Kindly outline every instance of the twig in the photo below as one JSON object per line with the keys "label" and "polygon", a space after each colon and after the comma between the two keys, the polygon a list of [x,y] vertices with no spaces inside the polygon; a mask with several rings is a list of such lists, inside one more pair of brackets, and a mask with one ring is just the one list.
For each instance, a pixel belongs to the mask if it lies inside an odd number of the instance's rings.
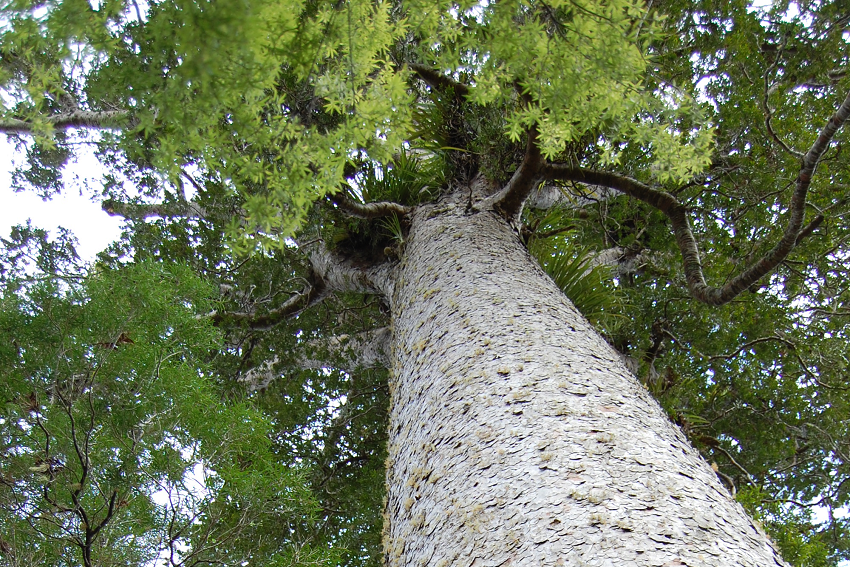
{"label": "twig", "polygon": [[743,351],[758,344],[773,341],[777,341],[782,343],[792,349],[796,349],[796,345],[790,341],[778,336],[774,335],[772,336],[762,337],[743,344],[737,349],[731,353],[720,355],[715,355],[707,357],[707,361],[719,360],[717,359],[729,360],[735,357]]}
{"label": "twig", "polygon": [[734,466],[740,470],[745,476],[748,482],[753,486],[757,486],[754,480],[748,471],[734,459],[729,452],[725,450],[722,446],[720,446],[718,440],[718,444],[713,448],[724,454]]}

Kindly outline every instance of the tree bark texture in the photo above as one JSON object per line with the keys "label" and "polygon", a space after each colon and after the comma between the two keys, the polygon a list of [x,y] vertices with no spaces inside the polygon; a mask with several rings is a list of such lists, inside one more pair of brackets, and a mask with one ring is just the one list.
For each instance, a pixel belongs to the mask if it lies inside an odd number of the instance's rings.
{"label": "tree bark texture", "polygon": [[765,534],[730,496],[711,469],[609,347],[532,260],[506,222],[489,211],[467,214],[463,206],[426,206],[416,210],[392,297],[393,333],[391,401],[384,549],[387,566],[694,566],[786,566]]}

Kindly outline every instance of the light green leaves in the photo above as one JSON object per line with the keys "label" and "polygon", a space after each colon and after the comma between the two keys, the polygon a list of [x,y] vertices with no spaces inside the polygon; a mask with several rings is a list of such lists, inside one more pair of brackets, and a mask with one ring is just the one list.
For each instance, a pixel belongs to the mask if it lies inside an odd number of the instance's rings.
{"label": "light green leaves", "polygon": [[710,139],[699,133],[682,135],[678,122],[686,106],[646,87],[649,41],[658,38],[658,21],[639,1],[623,0],[464,2],[413,0],[397,6],[388,1],[349,0],[308,4],[301,0],[172,0],[153,3],[143,12],[133,1],[90,4],[82,0],[58,0],[38,7],[15,3],[7,9],[9,27],[0,37],[3,60],[0,86],[13,102],[0,119],[24,121],[46,147],[53,143],[51,120],[78,109],[96,112],[125,111],[124,118],[101,121],[100,127],[125,129],[114,141],[139,168],[152,168],[173,179],[188,165],[225,183],[245,203],[242,217],[232,224],[231,238],[236,251],[275,246],[299,228],[313,202],[341,188],[345,166],[371,161],[386,164],[414,137],[412,81],[406,63],[418,62],[469,84],[472,104],[504,108],[505,135],[513,141],[523,140],[529,128],[536,127],[544,156],[557,160],[567,145],[589,134],[603,141],[634,141],[647,147],[660,180],[688,178],[706,162]]}
{"label": "light green leaves", "polygon": [[549,159],[558,159],[567,145],[591,133],[603,140],[614,138],[643,144],[653,157],[661,181],[686,179],[707,164],[711,137],[696,133],[697,142],[676,133],[679,118],[692,115],[693,104],[674,100],[665,92],[649,90],[645,80],[652,63],[646,47],[659,37],[659,20],[641,3],[627,0],[542,2],[531,1],[481,2],[468,5],[423,0],[406,3],[411,28],[423,39],[422,57],[444,73],[469,76],[472,87],[470,100],[480,105],[496,105],[507,107],[505,134],[513,141],[523,140],[530,127],[536,127],[542,153]]}

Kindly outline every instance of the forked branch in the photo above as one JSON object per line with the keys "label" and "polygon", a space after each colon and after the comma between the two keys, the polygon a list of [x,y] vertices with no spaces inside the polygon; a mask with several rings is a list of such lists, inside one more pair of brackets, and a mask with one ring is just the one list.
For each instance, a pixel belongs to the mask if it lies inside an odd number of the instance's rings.
{"label": "forked branch", "polygon": [[296,293],[281,305],[265,313],[245,312],[222,312],[214,311],[208,315],[215,324],[229,322],[245,324],[253,330],[268,330],[288,319],[294,317],[306,309],[320,302],[327,297],[329,292],[322,279],[313,274],[309,282],[301,292]]}
{"label": "forked branch", "polygon": [[280,306],[263,313],[258,313],[252,310],[239,312],[214,312],[207,314],[216,324],[231,322],[245,325],[254,330],[267,330],[283,322],[296,316],[305,310],[319,303],[334,293],[344,293],[348,292],[390,296],[392,289],[392,265],[385,263],[364,267],[340,257],[327,249],[321,240],[299,243],[299,248],[308,256],[311,266],[308,282],[302,290],[294,294]]}
{"label": "forked branch", "polygon": [[613,188],[644,202],[660,210],[670,219],[677,243],[683,258],[684,270],[691,294],[697,299],[710,305],[724,305],[773,270],[784,260],[799,241],[810,233],[823,220],[816,217],[808,226],[803,227],[806,198],[816,166],[836,133],[850,115],[850,93],[820,132],[815,142],[804,156],[789,206],[789,221],[779,242],[763,256],[740,274],[721,287],[711,287],[706,284],[697,245],[688,219],[687,208],[672,195],[652,188],[633,179],[615,174],[584,169],[562,164],[547,164],[542,167],[544,179],[574,181]]}

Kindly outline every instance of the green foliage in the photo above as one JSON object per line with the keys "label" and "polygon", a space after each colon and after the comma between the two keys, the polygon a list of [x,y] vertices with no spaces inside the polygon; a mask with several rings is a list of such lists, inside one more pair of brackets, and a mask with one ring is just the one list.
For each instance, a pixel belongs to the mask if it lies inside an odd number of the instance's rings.
{"label": "green foliage", "polygon": [[613,276],[610,266],[596,261],[599,253],[581,247],[570,234],[575,228],[569,225],[563,226],[567,216],[564,211],[556,208],[534,221],[535,232],[530,235],[529,251],[537,260],[546,272],[580,312],[602,332],[608,333],[616,329],[625,306],[622,295],[612,282]]}
{"label": "green foliage", "polygon": [[765,522],[763,526],[780,549],[784,558],[791,564],[808,567],[818,567],[832,565],[827,538],[821,533],[813,533],[813,512],[811,508],[799,510],[794,510],[782,502],[772,501],[768,495],[763,493],[757,488],[747,488],[738,493],[737,499],[755,519]]}
{"label": "green foliage", "polygon": [[[197,314],[211,310],[211,288],[186,267],[145,262],[117,270],[101,269],[86,277],[62,270],[7,274],[0,302],[0,374],[0,444],[0,499],[4,512],[0,517],[0,536],[4,559],[11,563],[54,564],[146,565],[173,552],[180,558],[237,565],[244,561],[289,565],[303,554],[305,566],[334,562],[332,551],[307,552],[296,536],[280,537],[280,528],[290,525],[290,534],[308,524],[317,507],[300,470],[283,466],[273,455],[269,420],[246,403],[224,403],[217,393],[206,357],[221,344],[221,334]],[[32,247],[25,237],[16,243],[18,250]]]}
{"label": "green foliage", "polygon": [[22,190],[28,187],[36,188],[44,199],[60,192],[62,187],[62,170],[69,157],[70,153],[67,147],[45,145],[34,143],[27,148],[27,162],[29,166],[26,170],[18,170],[13,173],[12,184],[16,190]]}
{"label": "green foliage", "polygon": [[428,201],[435,197],[438,189],[433,186],[435,175],[434,167],[440,167],[436,157],[427,155],[419,155],[403,149],[385,168],[369,167],[364,175],[358,179],[364,202],[385,201],[395,202],[403,205],[412,206]]}
{"label": "green foliage", "polygon": [[[539,128],[541,148],[548,157],[560,156],[566,145],[592,133],[602,148],[631,141],[641,144],[662,181],[686,179],[708,164],[710,129],[700,129],[700,110],[686,94],[647,88],[648,47],[659,34],[662,20],[633,0],[539,3],[529,1],[462,6],[440,0],[420,0],[403,4],[352,0],[342,3],[254,0],[153,2],[144,14],[136,3],[114,0],[95,6],[80,0],[56,0],[46,3],[6,2],[4,16],[8,24],[0,36],[1,66],[0,85],[9,103],[0,108],[0,119],[28,121],[38,146],[67,148],[63,139],[52,137],[49,117],[76,111],[123,112],[107,120],[124,130],[110,136],[110,144],[143,166],[175,179],[187,162],[226,185],[230,193],[239,197],[242,215],[227,227],[236,251],[274,246],[301,226],[313,201],[343,187],[346,168],[368,159],[386,165],[413,140],[421,138],[432,151],[469,151],[457,146],[476,137],[438,134],[464,120],[447,100],[434,97],[420,105],[411,89],[408,62],[424,62],[470,83],[469,110],[499,109],[499,136],[516,143],[533,124]],[[531,102],[517,105],[516,87]],[[27,181],[43,186],[46,180],[34,178]]]}
{"label": "green foliage", "polygon": [[[628,0],[339,2],[289,0],[155,1],[10,0],[4,3],[0,39],[1,122],[26,121],[35,137],[24,141],[30,163],[14,179],[49,196],[59,190],[62,166],[80,144],[96,143],[107,172],[102,195],[116,203],[186,207],[185,196],[204,213],[202,218],[129,219],[127,233],[85,280],[75,263],[72,239],[53,245],[33,227],[18,228],[3,254],[3,286],[3,452],[3,542],[18,529],[22,562],[79,556],[70,535],[83,528],[76,517],[45,505],[43,492],[68,507],[82,463],[69,448],[68,423],[94,423],[92,473],[79,495],[102,522],[112,489],[131,496],[96,537],[103,563],[139,564],[148,558],[171,510],[186,524],[187,499],[195,498],[202,527],[244,527],[224,548],[254,564],[335,561],[347,565],[380,565],[380,517],[386,437],[387,373],[383,370],[340,371],[344,363],[332,355],[322,370],[296,369],[299,354],[329,336],[356,334],[389,323],[384,304],[370,296],[338,295],[265,333],[232,323],[213,329],[194,318],[208,309],[268,314],[304,288],[311,266],[286,236],[319,239],[360,266],[395,258],[407,234],[403,219],[351,220],[321,200],[339,190],[362,202],[391,200],[413,207],[467,184],[477,172],[504,183],[523,159],[526,131],[537,125],[544,154],[555,161],[624,174],[671,193],[687,206],[708,283],[721,284],[759,258],[777,239],[800,158],[850,87],[845,2],[749,4],[743,1],[683,0],[649,3]],[[814,175],[806,222],[819,213],[825,218],[773,275],[723,308],[708,308],[690,300],[668,219],[658,210],[621,196],[594,200],[588,187],[564,187],[579,197],[552,215],[526,214],[523,235],[543,266],[620,352],[634,360],[640,378],[797,565],[836,565],[849,558],[848,364],[850,175],[842,130]],[[49,121],[77,109],[120,113],[97,135],[53,130]],[[623,249],[615,286],[604,268],[591,266],[596,251]],[[468,87],[435,89],[410,72],[415,63]],[[182,488],[198,463],[216,473],[198,498]],[[23,520],[33,510],[59,522],[43,530],[62,544],[50,546]],[[245,393],[244,374],[269,367],[277,378],[260,391]],[[183,500],[172,508],[153,500],[153,480],[175,488]],[[137,453],[127,452],[128,434],[144,429]],[[36,421],[50,419],[50,454]],[[185,532],[190,547],[204,538],[201,526]],[[256,525],[239,524],[242,509],[258,513]],[[14,509],[14,493],[40,508]],[[283,486],[298,498],[298,506],[276,491]],[[103,410],[96,415],[85,405],[90,396]],[[22,409],[33,392],[39,411]],[[26,276],[26,263],[45,277]],[[108,349],[124,333],[132,340]],[[48,457],[62,456],[62,472]]]}

